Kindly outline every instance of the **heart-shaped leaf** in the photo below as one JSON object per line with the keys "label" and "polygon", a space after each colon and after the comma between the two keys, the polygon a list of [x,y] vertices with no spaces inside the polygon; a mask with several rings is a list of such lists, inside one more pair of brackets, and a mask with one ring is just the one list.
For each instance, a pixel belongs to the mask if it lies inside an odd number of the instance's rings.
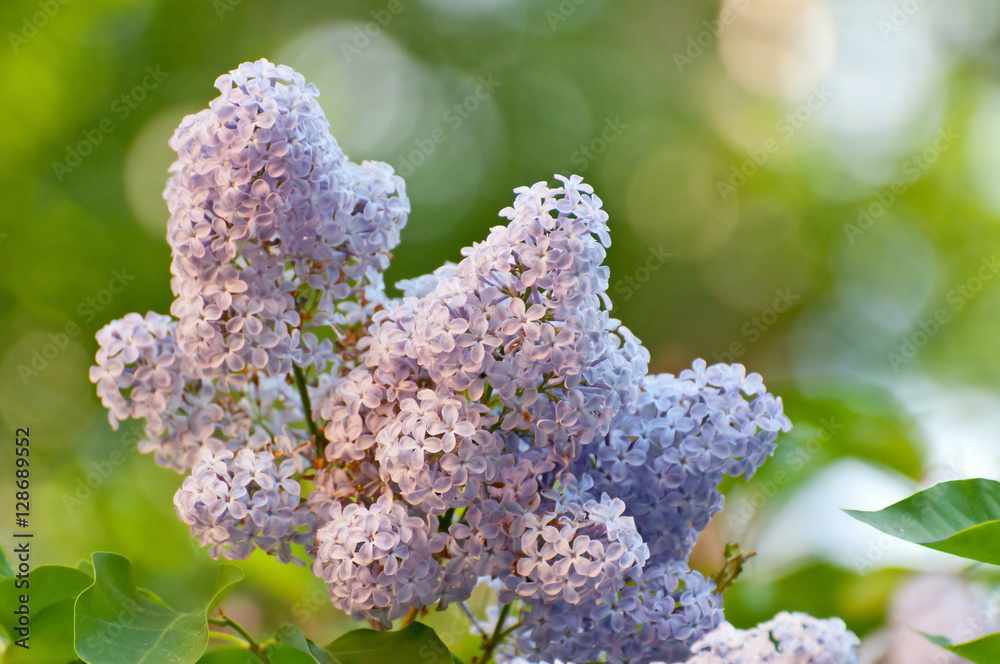
{"label": "heart-shaped leaf", "polygon": [[224,564],[212,595],[195,610],[188,612],[175,611],[152,599],[136,587],[130,562],[124,557],[110,553],[95,553],[92,557],[95,573],[94,584],[81,593],[76,602],[75,639],[76,651],[83,660],[92,664],[150,664],[162,662],[181,664],[197,662],[207,647],[208,637],[207,615],[215,608],[229,590],[243,576],[239,568]]}
{"label": "heart-shaped leaf", "polygon": [[873,512],[846,510],[849,515],[886,533],[930,548],[986,563],[1000,565],[1000,482],[984,479],[969,479],[941,483],[911,496],[882,510]]}

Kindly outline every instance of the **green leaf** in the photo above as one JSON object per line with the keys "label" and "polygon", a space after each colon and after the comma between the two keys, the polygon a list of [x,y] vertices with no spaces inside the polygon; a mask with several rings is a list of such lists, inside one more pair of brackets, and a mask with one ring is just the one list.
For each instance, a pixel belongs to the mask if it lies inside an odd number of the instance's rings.
{"label": "green leaf", "polygon": [[0,579],[5,579],[15,576],[4,551],[2,547],[0,547]]}
{"label": "green leaf", "polygon": [[[332,657],[322,648],[306,638],[300,628],[294,625],[286,624],[279,628],[276,638],[280,645],[286,648],[295,648],[309,659],[301,661],[311,664],[337,664]],[[289,658],[289,662],[296,661]]]}
{"label": "green leaf", "polygon": [[1000,659],[1000,634],[992,634],[963,644],[953,644],[946,638],[924,634],[925,637],[933,643],[977,664],[996,664]]}
{"label": "green leaf", "polygon": [[369,629],[360,629],[349,632],[326,646],[325,650],[332,655],[334,664],[374,664],[384,662],[398,662],[419,661],[425,664],[454,664],[454,659],[448,648],[431,628],[416,621],[404,629],[396,631],[377,631]]}
{"label": "green leaf", "polygon": [[65,664],[78,661],[73,644],[73,619],[74,599],[66,599],[49,605],[40,611],[32,612],[29,649],[13,646],[6,651],[3,658],[3,664]]}
{"label": "green leaf", "polygon": [[269,646],[266,650],[267,656],[273,664],[316,664],[317,660],[308,652],[287,644],[281,643]]}
{"label": "green leaf", "polygon": [[92,579],[94,576],[94,570],[92,562],[89,560],[81,560],[76,567],[78,569],[88,575]]}
{"label": "green leaf", "polygon": [[75,631],[76,652],[84,660],[92,664],[151,664],[163,662],[174,664],[195,663],[205,651],[208,641],[207,615],[214,609],[233,585],[242,578],[242,572],[233,566],[223,565],[212,595],[191,612],[177,612],[152,599],[136,587],[130,562],[124,557],[110,553],[96,553],[92,556],[95,573],[94,584],[79,595],[76,602]]}
{"label": "green leaf", "polygon": [[237,646],[232,646],[212,650],[207,652],[198,660],[198,664],[260,664],[261,660],[244,648]]}
{"label": "green leaf", "polygon": [[63,664],[76,658],[73,645],[73,604],[77,596],[92,583],[92,578],[74,568],[59,566],[40,566],[30,572],[30,588],[17,588],[19,580],[15,577],[0,579],[0,625],[13,640],[21,637],[16,631],[19,616],[13,612],[20,606],[20,594],[30,595],[31,628],[29,644],[31,649],[25,649],[15,646],[8,649],[3,658],[3,663],[36,662],[40,664]]}
{"label": "green leaf", "polygon": [[849,515],[886,533],[930,548],[986,563],[1000,565],[1000,482],[984,479],[972,479],[941,483],[911,496],[880,511],[873,512],[846,510]]}
{"label": "green leaf", "polygon": [[0,580],[0,623],[9,631],[16,625],[17,616],[13,613],[20,603],[18,598],[22,594],[30,594],[30,610],[33,618],[47,607],[64,600],[73,600],[92,583],[92,579],[78,569],[61,566],[40,566],[30,572],[30,588],[19,588],[17,577]]}
{"label": "green leaf", "polygon": [[148,600],[165,608],[170,608],[168,604],[164,600],[154,593],[145,589],[140,588],[138,591],[141,596]]}
{"label": "green leaf", "polygon": [[218,607],[228,594],[232,587],[244,578],[244,574],[241,569],[233,565],[223,564],[219,570],[219,576],[217,580],[212,594],[204,608],[204,613],[208,616]]}

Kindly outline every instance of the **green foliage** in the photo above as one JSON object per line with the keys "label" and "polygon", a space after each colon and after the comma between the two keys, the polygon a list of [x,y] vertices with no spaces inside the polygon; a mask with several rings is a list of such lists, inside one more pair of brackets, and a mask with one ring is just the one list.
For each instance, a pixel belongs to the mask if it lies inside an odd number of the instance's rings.
{"label": "green foliage", "polygon": [[348,633],[326,646],[336,664],[372,664],[376,662],[390,662],[418,660],[427,664],[454,664],[454,659],[448,648],[431,628],[419,623],[414,623],[403,629],[390,632],[361,629],[355,630]]}
{"label": "green foliage", "polygon": [[[430,664],[460,664],[432,629],[420,623],[414,623],[401,630],[388,632],[368,629],[358,629],[348,633],[322,648],[306,638],[300,629],[293,625],[281,626],[273,643],[264,648],[266,657],[273,664],[378,664],[393,662],[421,661]],[[240,647],[227,647],[207,652],[197,664],[254,664],[262,660]]]}
{"label": "green foliage", "polygon": [[13,576],[14,573],[7,558],[5,553],[0,548],[0,579],[5,579]]}
{"label": "green foliage", "polygon": [[[931,548],[988,564],[1000,565],[1000,550],[997,545],[1000,540],[1000,482],[979,478],[940,483],[879,511],[871,512],[846,510],[851,516],[888,534]],[[962,644],[952,644],[948,639],[924,634],[930,641],[976,664],[994,664],[1000,660],[1000,634],[994,634]]]}
{"label": "green foliage", "polygon": [[[799,456],[807,458],[818,443],[821,449],[820,460],[831,460],[844,457],[853,457],[873,462],[913,479],[918,478],[924,469],[922,448],[916,437],[916,432],[909,417],[890,393],[880,388],[854,386],[812,386],[800,391],[782,386],[778,392],[787,406],[787,413],[795,424],[791,437],[801,450]],[[790,442],[784,437],[779,443],[779,455],[788,453]]]}
{"label": "green foliage", "polygon": [[293,625],[284,625],[278,631],[276,646],[267,652],[273,662],[287,662],[297,664],[301,662],[305,664],[335,664],[335,660],[320,647],[306,638],[301,629]]}
{"label": "green foliage", "polygon": [[198,660],[198,664],[258,664],[262,661],[254,656],[248,653],[247,649],[237,646],[214,649],[206,653]]}
{"label": "green foliage", "polygon": [[42,566],[31,571],[29,589],[16,587],[17,577],[9,577],[0,581],[0,624],[8,634],[13,635],[17,620],[14,610],[18,607],[20,594],[30,594],[31,628],[30,649],[11,647],[4,653],[3,664],[31,663],[36,664],[65,664],[76,659],[73,643],[73,605],[78,594],[92,583],[92,579],[84,573],[74,568],[58,566]]}
{"label": "green foliage", "polygon": [[879,511],[871,512],[846,510],[851,516],[893,536],[931,548],[981,562],[1000,565],[1000,547],[996,546],[1000,538],[1000,482],[984,479],[972,479],[940,483]]}
{"label": "green foliage", "polygon": [[93,664],[128,664],[162,662],[178,664],[197,661],[208,644],[208,616],[234,584],[243,578],[243,572],[230,565],[222,565],[213,595],[191,613],[174,611],[139,591],[132,576],[132,567],[127,558],[111,553],[94,553],[93,558],[95,575],[94,584],[80,595],[76,603],[76,649],[82,659]]}
{"label": "green foliage", "polygon": [[73,599],[54,603],[32,615],[31,626],[30,649],[13,647],[4,652],[3,664],[66,664],[70,662],[79,662],[73,646]]}

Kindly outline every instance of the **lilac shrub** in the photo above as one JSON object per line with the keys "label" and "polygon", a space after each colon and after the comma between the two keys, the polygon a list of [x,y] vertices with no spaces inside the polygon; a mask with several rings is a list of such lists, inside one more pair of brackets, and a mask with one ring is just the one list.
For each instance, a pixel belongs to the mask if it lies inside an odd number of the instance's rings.
{"label": "lilac shrub", "polygon": [[647,375],[648,351],[611,313],[605,256],[611,240],[602,201],[578,175],[522,187],[484,241],[462,250],[462,261],[400,284],[401,297],[387,295],[382,278],[410,211],[404,183],[386,163],[351,163],[330,133],[314,87],[292,70],[263,60],[245,64],[216,80],[219,95],[203,111],[185,118],[169,143],[178,154],[166,188],[173,300],[169,316],[131,314],[102,328],[92,379],[114,427],[127,418],[146,420],[141,450],[186,476],[175,496],[176,513],[214,558],[245,559],[257,548],[285,562],[304,564],[328,584],[332,603],[354,617],[384,627],[422,607],[463,601],[487,577],[521,621],[498,657],[544,660],[643,662],[683,658],[722,622],[722,601],[713,583],[686,564],[699,533],[724,503],[718,487],[725,475],[750,478],[775,448],[776,435],[791,426],[778,399],[740,365],[708,365],[701,359],[679,374]]}

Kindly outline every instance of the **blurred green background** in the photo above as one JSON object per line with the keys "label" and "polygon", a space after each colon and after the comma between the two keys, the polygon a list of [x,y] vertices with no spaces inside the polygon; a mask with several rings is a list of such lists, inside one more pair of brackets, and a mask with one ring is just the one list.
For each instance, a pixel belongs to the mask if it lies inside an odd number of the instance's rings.
{"label": "blurred green background", "polygon": [[[208,105],[216,77],[244,61],[265,58],[294,67],[317,85],[334,135],[351,158],[386,160],[406,177],[413,210],[386,283],[428,272],[486,234],[517,187],[571,172],[583,174],[606,203],[614,243],[608,254],[615,314],[647,344],[656,371],[680,372],[695,358],[744,363],[781,396],[796,427],[752,483],[731,485],[728,506],[703,537],[693,561],[708,572],[720,566],[724,542],[735,539],[761,553],[726,600],[730,619],[741,627],[797,607],[823,616],[840,614],[861,634],[881,625],[888,595],[907,569],[956,569],[951,559],[880,540],[838,512],[843,507],[877,509],[934,480],[998,473],[996,443],[1000,426],[1000,282],[994,257],[1000,247],[1000,98],[997,32],[1000,5],[990,1],[776,0],[613,2],[606,0],[418,0],[316,2],[83,0],[5,0],[0,6],[0,126],[5,127],[0,168],[0,414],[4,428],[1,467],[9,469],[14,428],[30,425],[34,452],[33,523],[37,563],[73,564],[98,549],[130,556],[141,581],[177,605],[213,577],[215,567],[173,515],[171,498],[182,478],[134,452],[131,425],[112,433],[87,376],[100,326],[131,311],[170,311],[169,256],[161,195],[172,153],[165,143],[183,116]],[[351,628],[326,602],[321,583],[305,572],[257,557],[242,564],[249,577],[227,604],[254,629],[265,632],[291,619],[318,642]],[[3,505],[13,505],[12,485],[3,480]]]}

